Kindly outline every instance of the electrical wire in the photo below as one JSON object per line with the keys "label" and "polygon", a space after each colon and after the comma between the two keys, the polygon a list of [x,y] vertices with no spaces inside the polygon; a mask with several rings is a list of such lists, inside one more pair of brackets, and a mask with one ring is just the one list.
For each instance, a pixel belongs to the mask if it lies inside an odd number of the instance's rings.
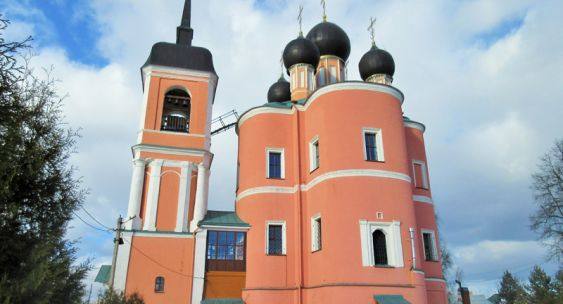
{"label": "electrical wire", "polygon": [[104,232],[109,233],[109,231],[112,229],[103,229],[95,226],[86,221],[82,218],[74,211],[71,212],[81,221],[85,224],[93,229]]}
{"label": "electrical wire", "polygon": [[94,217],[91,213],[86,210],[84,206],[81,206],[81,209],[91,218],[98,224],[103,227],[109,230],[113,230],[114,229],[110,228],[102,223]]}
{"label": "electrical wire", "polygon": [[162,264],[154,259],[131,243],[128,239],[124,239],[124,241],[130,244],[132,248],[139,252],[140,254],[144,256],[152,262],[157,265],[175,274],[179,275],[183,277],[189,278],[206,279],[202,277],[197,277],[189,275],[184,274],[168,267]]}

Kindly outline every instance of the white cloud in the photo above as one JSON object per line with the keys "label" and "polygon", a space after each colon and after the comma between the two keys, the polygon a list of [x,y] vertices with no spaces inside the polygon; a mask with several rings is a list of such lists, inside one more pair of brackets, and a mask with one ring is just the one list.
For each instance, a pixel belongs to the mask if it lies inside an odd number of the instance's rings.
{"label": "white cloud", "polygon": [[[405,93],[405,114],[428,125],[426,137],[433,191],[443,223],[443,233],[460,263],[465,269],[480,269],[480,265],[500,266],[512,259],[517,266],[523,251],[529,256],[542,256],[542,250],[532,241],[526,222],[531,207],[527,181],[537,159],[561,133],[563,66],[563,21],[558,14],[563,8],[562,1],[408,1],[336,0],[329,3],[329,19],[341,25],[352,39],[352,53],[349,62],[349,77],[358,80],[357,62],[370,45],[365,27],[370,16],[378,17],[376,37],[378,44],[393,53],[397,67],[395,85]],[[107,225],[112,225],[118,213],[125,214],[130,184],[130,146],[134,143],[141,102],[140,66],[145,62],[153,42],[174,40],[175,29],[180,19],[182,1],[136,0],[105,1],[96,0],[89,3],[93,25],[101,31],[96,50],[110,63],[100,69],[71,61],[59,47],[40,49],[35,63],[40,66],[54,65],[61,92],[69,93],[65,113],[72,127],[83,127],[78,156],[73,159],[91,192],[86,208]],[[285,43],[297,36],[296,7],[301,1],[289,0],[263,11],[250,0],[226,1],[225,0],[194,1],[192,25],[195,29],[194,44],[211,49],[220,79],[214,111],[217,116],[234,108],[240,112],[265,102],[268,87],[279,76],[279,59]],[[236,135],[231,132],[213,138],[214,164],[212,170],[210,208],[233,208],[236,168]],[[76,221],[70,236],[92,237],[83,242],[84,253],[104,257],[111,253],[111,235],[106,238],[102,249],[96,249],[92,230]],[[523,18],[522,26],[485,46],[474,41],[476,35],[487,33],[513,18]],[[14,22],[12,29],[14,38],[37,30],[43,19],[36,17]],[[305,32],[320,20],[318,1],[305,1]],[[479,252],[486,252],[487,263],[479,263]]]}

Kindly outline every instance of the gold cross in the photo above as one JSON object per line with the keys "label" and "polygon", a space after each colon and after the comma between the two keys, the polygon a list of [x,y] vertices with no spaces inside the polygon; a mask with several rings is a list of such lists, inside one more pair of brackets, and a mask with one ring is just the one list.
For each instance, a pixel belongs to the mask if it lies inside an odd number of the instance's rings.
{"label": "gold cross", "polygon": [[327,22],[326,6],[326,0],[321,0],[321,4],[323,9],[323,21]]}
{"label": "gold cross", "polygon": [[299,8],[299,12],[297,20],[298,20],[299,24],[299,31],[301,37],[303,34],[302,29],[303,13],[303,5],[300,5]]}
{"label": "gold cross", "polygon": [[372,42],[372,45],[376,46],[375,45],[375,27],[376,19],[372,17],[370,19],[370,24],[368,28],[368,33],[369,31]]}

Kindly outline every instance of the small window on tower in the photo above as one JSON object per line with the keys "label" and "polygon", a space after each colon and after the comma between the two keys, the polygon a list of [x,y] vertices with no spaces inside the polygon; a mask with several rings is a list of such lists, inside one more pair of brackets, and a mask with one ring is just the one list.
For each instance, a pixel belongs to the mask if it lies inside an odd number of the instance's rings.
{"label": "small window on tower", "polygon": [[318,86],[316,86],[320,88],[326,84],[326,77],[325,72],[326,74],[326,69],[324,68],[320,68],[318,72],[317,77]]}
{"label": "small window on tower", "polygon": [[330,83],[333,84],[337,82],[337,72],[336,67],[332,66],[331,68],[330,66]]}
{"label": "small window on tower", "polygon": [[163,115],[162,117],[161,130],[165,131],[189,133],[189,128],[191,105],[191,99],[189,95],[186,91],[179,89],[174,89],[166,93],[164,100]]}
{"label": "small window on tower", "polygon": [[438,261],[437,246],[436,247],[435,235],[433,231],[429,230],[423,230],[422,234],[423,238],[423,245],[425,257],[426,262],[427,261]]}
{"label": "small window on tower", "polygon": [[413,171],[414,183],[416,188],[426,189],[430,189],[429,188],[428,178],[426,165],[424,162],[415,160],[414,162],[413,160]]}
{"label": "small window on tower", "polygon": [[375,230],[372,234],[373,247],[374,257],[374,263],[377,267],[377,265],[388,265],[387,250],[386,237],[384,232],[380,230]]}
{"label": "small window on tower", "polygon": [[284,153],[283,149],[278,149],[268,148],[266,154],[267,160],[266,158],[267,164],[267,178],[272,179],[281,179],[285,178],[284,173]]}
{"label": "small window on tower", "polygon": [[380,162],[384,161],[383,145],[381,131],[380,129],[364,129],[363,133],[364,137],[364,146],[365,160],[370,161],[380,161]]}
{"label": "small window on tower", "polygon": [[286,247],[285,242],[286,242],[285,222],[275,221],[273,222],[267,222],[266,229],[266,254],[271,255],[286,255]]}
{"label": "small window on tower", "polygon": [[320,138],[316,137],[310,142],[309,146],[310,162],[310,173],[320,167],[320,152],[319,139]]}
{"label": "small window on tower", "polygon": [[155,280],[155,292],[158,293],[163,293],[164,291],[164,287],[165,281],[164,277],[160,276],[157,276]]}
{"label": "small window on tower", "polygon": [[322,221],[320,215],[317,215],[311,219],[311,232],[312,246],[312,250],[313,252],[318,251],[322,249]]}

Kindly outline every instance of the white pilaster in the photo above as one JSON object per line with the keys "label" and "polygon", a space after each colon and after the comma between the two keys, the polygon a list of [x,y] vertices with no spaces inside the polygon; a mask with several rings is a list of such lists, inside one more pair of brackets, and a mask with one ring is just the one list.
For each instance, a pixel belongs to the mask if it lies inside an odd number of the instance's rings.
{"label": "white pilaster", "polygon": [[178,200],[177,217],[175,232],[188,232],[188,215],[190,194],[191,184],[192,166],[190,162],[183,162],[181,166],[181,171]]}
{"label": "white pilaster", "polygon": [[156,220],[158,205],[158,201],[160,186],[161,172],[163,161],[161,160],[154,160],[149,164],[150,170],[150,175],[149,186],[147,194],[147,204],[145,214],[145,218],[143,230],[156,231]]}
{"label": "white pilaster", "polygon": [[133,162],[133,171],[131,184],[130,191],[130,197],[129,201],[127,217],[131,220],[126,223],[125,228],[129,230],[134,230],[140,229],[141,222],[140,215],[141,202],[145,172],[145,160],[141,159],[135,159]]}
{"label": "white pilaster", "polygon": [[208,185],[207,180],[208,177],[207,170],[202,162],[198,166],[198,173],[197,182],[196,195],[193,219],[190,226],[192,232],[194,232],[197,228],[198,223],[204,218],[206,211],[207,202],[206,201],[206,186]]}
{"label": "white pilaster", "polygon": [[115,290],[121,291],[125,291],[129,260],[130,258],[132,237],[132,233],[127,232],[122,233],[122,237],[125,243],[121,245],[120,244],[117,256],[116,263],[114,285]]}
{"label": "white pilaster", "polygon": [[194,267],[194,271],[192,291],[192,304],[200,304],[202,300],[203,296],[205,275],[205,268],[206,248],[207,230],[203,229],[195,235],[195,248]]}

